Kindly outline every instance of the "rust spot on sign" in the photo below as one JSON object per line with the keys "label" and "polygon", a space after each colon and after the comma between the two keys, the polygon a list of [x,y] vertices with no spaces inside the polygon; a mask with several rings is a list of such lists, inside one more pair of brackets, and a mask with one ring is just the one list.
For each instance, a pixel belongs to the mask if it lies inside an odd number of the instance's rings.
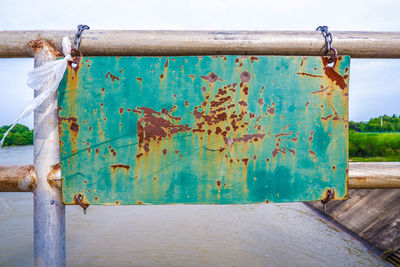
{"label": "rust spot on sign", "polygon": [[119,77],[118,77],[114,75],[109,72],[107,72],[105,78],[106,78],[110,77],[114,83],[114,80],[118,80],[119,81],[120,80]]}
{"label": "rust spot on sign", "polygon": [[130,166],[129,165],[119,164],[115,164],[110,166],[113,170],[117,170],[115,169],[120,168],[128,170],[130,169]]}
{"label": "rust spot on sign", "polygon": [[[322,61],[325,67],[324,66],[324,71],[326,75],[329,79],[337,84],[342,90],[346,88],[346,86],[345,77],[341,76],[334,68],[335,67],[330,67],[328,66],[329,62],[329,57],[322,57]],[[338,60],[335,60],[334,65],[336,66],[337,63],[335,62]]]}
{"label": "rust spot on sign", "polygon": [[214,83],[218,80],[222,81],[222,79],[221,79],[213,72],[208,75],[206,76],[201,76],[201,78],[210,82],[210,83]]}

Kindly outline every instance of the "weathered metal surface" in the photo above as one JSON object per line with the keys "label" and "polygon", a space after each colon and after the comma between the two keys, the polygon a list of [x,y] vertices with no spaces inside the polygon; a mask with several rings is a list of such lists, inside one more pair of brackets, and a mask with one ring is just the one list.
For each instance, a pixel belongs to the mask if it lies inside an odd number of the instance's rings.
{"label": "weathered metal surface", "polygon": [[32,192],[36,185],[37,180],[33,165],[19,166],[12,165],[10,166],[0,166],[0,192]]}
{"label": "weathered metal surface", "polygon": [[324,57],[224,56],[205,56],[201,57],[105,57],[83,58],[76,69],[69,67],[65,78],[59,88],[59,116],[64,204],[73,204],[75,194],[82,194],[87,204],[126,204],[214,203],[221,204],[319,200],[325,198],[326,190],[332,187],[335,191],[335,199],[347,198],[348,100],[348,78],[350,58],[346,56],[338,58],[334,67],[326,66],[328,59]]}
{"label": "weathered metal surface", "polygon": [[[34,256],[35,266],[65,266],[65,207],[62,201],[62,191],[49,182],[49,178],[56,176],[59,172],[60,150],[58,143],[59,139],[58,126],[57,101],[57,93],[53,91],[42,104],[35,109],[34,114],[34,140],[33,155],[35,172],[37,177],[36,185],[34,189]],[[53,45],[47,41],[37,41],[30,44],[33,49],[35,54],[34,61],[35,68],[52,61],[56,60],[57,52]],[[47,85],[35,90],[35,97],[47,89],[52,81],[50,80]]]}
{"label": "weathered metal surface", "polygon": [[[245,55],[288,55],[319,56],[325,53],[325,44],[320,32],[314,30],[306,31],[210,31],[132,30],[91,30],[82,33],[81,52],[87,56],[181,56],[229,54]],[[400,58],[400,32],[337,31],[332,31],[334,47],[342,54],[349,55],[354,58]],[[6,57],[32,57],[33,51],[29,47],[33,40],[46,40],[52,42],[58,50],[62,52],[61,41],[63,37],[68,36],[73,40],[77,29],[72,30],[30,31],[0,31],[0,58]]]}

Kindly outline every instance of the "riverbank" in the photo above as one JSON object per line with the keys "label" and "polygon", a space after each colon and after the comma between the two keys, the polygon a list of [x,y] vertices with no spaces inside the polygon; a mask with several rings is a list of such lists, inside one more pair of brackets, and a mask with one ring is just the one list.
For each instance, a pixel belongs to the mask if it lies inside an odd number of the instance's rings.
{"label": "riverbank", "polygon": [[[400,252],[400,189],[351,189],[349,192],[349,199],[342,201],[332,201],[327,204],[324,213],[323,206],[320,202],[308,202],[307,204],[322,213],[327,215],[351,232],[363,239],[383,253],[380,256],[385,258],[400,265],[400,260],[399,256]],[[400,162],[389,163],[350,163],[351,167],[350,170],[355,171],[359,168],[365,172],[367,170],[372,174],[378,172],[382,172],[393,175],[400,176]]]}

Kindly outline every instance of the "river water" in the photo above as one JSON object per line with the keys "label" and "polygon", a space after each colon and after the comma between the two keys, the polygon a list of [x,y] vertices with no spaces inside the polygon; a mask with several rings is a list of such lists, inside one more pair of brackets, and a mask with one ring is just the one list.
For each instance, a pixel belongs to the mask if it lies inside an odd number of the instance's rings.
{"label": "river water", "polygon": [[[85,216],[78,206],[66,206],[66,246],[68,266],[390,266],[374,255],[360,242],[301,203],[284,204],[225,205],[111,206],[90,206]],[[0,266],[31,266],[33,262],[33,197],[31,193],[0,193]],[[11,164],[32,164],[32,146],[0,148],[0,165]]]}

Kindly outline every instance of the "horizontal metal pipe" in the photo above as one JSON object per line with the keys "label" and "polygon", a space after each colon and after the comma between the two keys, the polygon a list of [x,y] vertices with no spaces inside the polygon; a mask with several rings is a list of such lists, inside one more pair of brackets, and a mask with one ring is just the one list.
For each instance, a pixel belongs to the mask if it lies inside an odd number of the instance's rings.
{"label": "horizontal metal pipe", "polygon": [[19,166],[11,165],[9,166],[0,166],[0,192],[32,192],[36,185],[37,180],[34,169],[33,165]]}
{"label": "horizontal metal pipe", "polygon": [[398,162],[384,163],[386,162],[375,162],[361,163],[351,162],[349,165],[349,188],[354,189],[363,189],[386,188],[400,188],[400,163]]}
{"label": "horizontal metal pipe", "polygon": [[[349,189],[373,189],[396,188],[400,188],[400,169],[396,169],[399,166],[395,166],[396,170],[396,174],[390,173],[377,169],[371,173],[371,168],[365,168],[362,166],[354,165],[350,162],[349,181]],[[0,192],[32,192],[36,185],[36,178],[33,166],[31,164],[26,166],[0,166]],[[60,165],[58,164],[52,167],[47,180],[50,185],[59,189],[61,189],[61,182]]]}
{"label": "horizontal metal pipe", "polygon": [[[317,56],[325,54],[325,42],[320,32],[314,31],[164,31],[112,30],[87,30],[82,35],[80,50],[86,56],[142,56],[195,55],[237,54],[246,55],[299,55]],[[400,58],[400,32],[377,32],[333,31],[333,45],[341,55],[349,55],[355,58]],[[72,41],[76,30],[67,30],[63,31],[0,31],[0,58],[25,57],[33,57],[34,51],[37,45],[34,41],[41,40],[47,40],[54,44],[57,49],[61,52],[61,41],[63,36],[69,36]]]}
{"label": "horizontal metal pipe", "polygon": [[362,176],[360,177],[349,177],[349,188],[352,189],[374,189],[378,188],[382,189],[389,188],[400,188],[400,177],[396,176],[389,176],[379,175],[375,177]]}
{"label": "horizontal metal pipe", "polygon": [[[8,165],[6,166],[0,166],[0,192],[32,192],[36,187],[37,182],[37,178],[34,167],[33,165],[18,166],[16,165]],[[58,165],[52,166],[49,174],[47,180],[51,187],[55,187],[61,189],[61,180],[60,165],[56,164]]]}

